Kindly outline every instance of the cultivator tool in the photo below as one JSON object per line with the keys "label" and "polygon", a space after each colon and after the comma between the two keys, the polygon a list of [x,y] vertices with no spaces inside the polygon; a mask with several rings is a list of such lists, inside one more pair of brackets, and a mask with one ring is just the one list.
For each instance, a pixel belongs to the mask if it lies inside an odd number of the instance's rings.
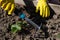
{"label": "cultivator tool", "polygon": [[30,19],[27,17],[26,18],[26,13],[22,13],[24,12],[20,13],[19,17],[21,18],[19,19],[25,19],[25,21],[26,21],[34,27],[39,30],[40,30],[40,29],[42,25],[42,22],[39,27],[39,25],[38,25]]}
{"label": "cultivator tool", "polygon": [[39,26],[30,19],[26,17],[25,16],[25,20],[37,29],[39,29],[39,31],[42,25],[42,23],[39,25],[41,26]]}
{"label": "cultivator tool", "polygon": [[36,28],[40,30],[40,29],[42,25],[42,23],[39,25],[41,26],[39,26],[28,18],[26,17],[25,16],[25,20],[29,23]]}

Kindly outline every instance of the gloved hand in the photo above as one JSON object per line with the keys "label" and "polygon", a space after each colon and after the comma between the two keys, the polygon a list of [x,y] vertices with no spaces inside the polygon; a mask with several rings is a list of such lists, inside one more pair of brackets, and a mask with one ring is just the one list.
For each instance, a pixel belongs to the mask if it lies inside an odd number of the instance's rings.
{"label": "gloved hand", "polygon": [[15,6],[14,4],[14,0],[0,0],[0,6],[6,11],[8,11],[8,15],[11,15],[14,10]]}
{"label": "gloved hand", "polygon": [[40,12],[40,16],[45,17],[49,17],[50,15],[50,11],[46,0],[38,0],[38,2],[36,7],[36,11],[37,13],[39,9]]}

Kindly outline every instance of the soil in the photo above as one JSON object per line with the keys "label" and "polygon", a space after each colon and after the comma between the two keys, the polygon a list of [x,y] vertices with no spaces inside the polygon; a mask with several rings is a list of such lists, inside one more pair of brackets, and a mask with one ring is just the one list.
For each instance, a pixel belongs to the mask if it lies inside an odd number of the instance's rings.
{"label": "soil", "polygon": [[[54,14],[53,17],[47,20],[45,20],[46,22],[46,24],[42,24],[42,26],[40,30],[36,30],[33,26],[29,24],[29,26],[28,27],[24,29],[24,27],[20,32],[19,30],[16,34],[12,34],[11,32],[10,25],[16,22],[17,21],[21,21],[18,16],[14,13],[10,16],[6,14],[8,13],[1,8],[0,9],[0,40],[55,40],[59,40],[59,38],[57,39],[56,35],[60,32],[60,15],[58,15]],[[30,19],[34,21],[33,18],[35,17],[33,17]],[[19,9],[18,5],[16,8]],[[29,15],[28,13],[27,15]],[[37,22],[36,20],[35,22]],[[16,18],[17,18],[17,19],[16,20]],[[38,20],[38,22],[39,22],[39,21]]]}

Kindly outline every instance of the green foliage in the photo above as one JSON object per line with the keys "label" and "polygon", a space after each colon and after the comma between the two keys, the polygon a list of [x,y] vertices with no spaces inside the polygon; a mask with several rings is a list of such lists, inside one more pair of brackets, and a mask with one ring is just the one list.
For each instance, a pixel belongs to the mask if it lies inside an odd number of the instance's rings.
{"label": "green foliage", "polygon": [[23,23],[23,24],[25,28],[27,24],[25,20]]}
{"label": "green foliage", "polygon": [[58,33],[57,37],[60,38],[60,33]]}
{"label": "green foliage", "polygon": [[18,22],[16,22],[16,24],[11,25],[11,32],[14,33],[15,33],[19,30],[21,30],[22,22],[20,21]]}
{"label": "green foliage", "polygon": [[15,33],[19,30],[21,30],[21,25],[20,25],[15,24],[11,25],[11,32],[14,33]]}
{"label": "green foliage", "polygon": [[27,24],[23,21],[17,21],[16,24],[11,25],[11,31],[12,33],[16,33],[18,31],[22,29],[22,26],[26,26]]}

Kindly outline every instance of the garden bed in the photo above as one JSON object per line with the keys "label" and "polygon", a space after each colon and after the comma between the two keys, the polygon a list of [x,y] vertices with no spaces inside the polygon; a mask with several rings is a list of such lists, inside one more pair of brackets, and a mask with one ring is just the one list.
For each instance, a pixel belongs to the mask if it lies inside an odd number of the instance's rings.
{"label": "garden bed", "polygon": [[[47,20],[46,19],[46,24],[42,24],[41,30],[36,31],[36,30],[33,26],[29,24],[30,25],[26,28],[23,27],[23,29],[17,32],[15,36],[15,33],[14,36],[11,32],[11,30],[10,25],[18,21],[21,21],[17,15],[13,13],[11,16],[8,16],[4,10],[0,8],[0,40],[44,40],[42,39],[47,40],[51,40],[49,39],[55,40],[53,39],[60,40],[58,39],[57,39],[56,35],[60,32],[60,13],[59,9],[60,11],[60,6],[59,5],[51,4],[50,4],[52,9],[56,12],[55,13],[52,18],[51,18]],[[25,10],[25,12],[27,16],[28,18],[29,16],[29,15]],[[19,7],[16,8],[19,9]],[[31,20],[32,20],[32,19],[31,18]],[[25,20],[24,19],[24,21],[25,21]],[[36,20],[36,22],[37,22],[37,21]],[[27,24],[28,24],[28,23],[27,22]]]}

